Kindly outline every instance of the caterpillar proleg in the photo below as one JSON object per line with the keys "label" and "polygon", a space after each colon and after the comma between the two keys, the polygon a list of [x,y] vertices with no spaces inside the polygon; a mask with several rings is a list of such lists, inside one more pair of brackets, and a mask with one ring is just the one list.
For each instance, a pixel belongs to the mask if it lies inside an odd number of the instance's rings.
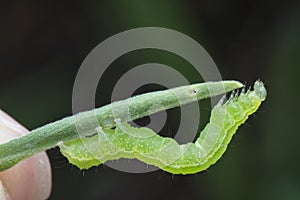
{"label": "caterpillar proleg", "polygon": [[[236,93],[225,103],[223,98],[212,110],[209,122],[205,127],[198,138],[194,143],[178,144],[174,139],[160,136],[148,128],[136,128],[131,126],[125,121],[119,119],[115,119],[115,129],[98,127],[96,129],[97,134],[93,136],[79,139],[59,144],[61,152],[71,163],[82,169],[87,169],[93,166],[97,166],[109,160],[115,160],[121,158],[136,158],[145,163],[156,166],[167,172],[174,174],[193,174],[204,170],[215,163],[222,156],[238,127],[246,121],[249,115],[254,113],[265,99],[267,94],[264,84],[260,81],[256,81],[253,89],[246,92],[243,89],[240,94]],[[86,145],[88,145],[92,151],[87,151]]]}

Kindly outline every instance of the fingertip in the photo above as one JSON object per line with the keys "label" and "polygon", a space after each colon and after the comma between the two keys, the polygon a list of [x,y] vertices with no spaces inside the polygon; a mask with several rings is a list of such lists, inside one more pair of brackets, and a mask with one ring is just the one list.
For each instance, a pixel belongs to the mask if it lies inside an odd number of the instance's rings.
{"label": "fingertip", "polygon": [[[50,196],[52,182],[51,173],[51,168],[49,160],[47,155],[44,151],[35,155],[20,162],[14,166],[7,170],[0,172],[0,179],[1,183],[0,192],[0,198],[1,200],[5,198],[15,200],[13,199],[36,200],[46,199]],[[8,141],[14,138],[19,137],[28,133],[29,131],[21,125],[15,120],[7,114],[4,111],[0,110],[0,144]]]}

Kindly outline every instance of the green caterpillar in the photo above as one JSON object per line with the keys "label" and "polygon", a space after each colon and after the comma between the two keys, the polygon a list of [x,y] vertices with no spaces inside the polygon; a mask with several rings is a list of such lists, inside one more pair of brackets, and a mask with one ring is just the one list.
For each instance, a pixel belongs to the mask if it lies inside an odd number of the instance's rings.
{"label": "green caterpillar", "polygon": [[[243,91],[238,95],[232,95],[228,101],[224,103],[224,98],[213,108],[209,122],[201,133],[199,137],[194,143],[190,143],[179,145],[174,139],[160,136],[148,128],[139,128],[131,127],[128,123],[123,122],[119,119],[115,119],[116,129],[103,129],[99,127],[96,128],[97,135],[59,144],[61,152],[71,163],[82,169],[87,169],[93,166],[97,166],[109,160],[115,160],[121,158],[136,158],[148,164],[156,166],[165,171],[175,174],[193,174],[204,170],[215,163],[222,155],[225,151],[229,142],[239,126],[244,123],[249,116],[257,110],[266,97],[267,93],[263,83],[260,81],[256,81],[253,90]],[[86,147],[89,147],[89,152]]]}

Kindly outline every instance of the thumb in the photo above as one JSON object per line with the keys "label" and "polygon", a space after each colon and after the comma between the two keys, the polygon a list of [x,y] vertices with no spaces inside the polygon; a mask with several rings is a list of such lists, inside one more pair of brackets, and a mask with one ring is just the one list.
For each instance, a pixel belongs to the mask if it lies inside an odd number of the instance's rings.
{"label": "thumb", "polygon": [[[11,168],[0,173],[0,199],[9,200],[39,200],[46,199],[49,197],[51,190],[51,169],[49,160],[45,152],[40,153],[35,155],[20,162]],[[27,134],[29,131],[22,126],[12,118],[2,111],[0,109],[0,144],[7,142],[12,139]]]}

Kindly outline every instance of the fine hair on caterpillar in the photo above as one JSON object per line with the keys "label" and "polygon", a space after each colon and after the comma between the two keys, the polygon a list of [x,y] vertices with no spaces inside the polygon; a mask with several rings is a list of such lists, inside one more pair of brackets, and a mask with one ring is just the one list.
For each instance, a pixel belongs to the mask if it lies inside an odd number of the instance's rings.
{"label": "fine hair on caterpillar", "polygon": [[93,166],[97,166],[109,160],[115,160],[121,158],[135,158],[150,165],[154,165],[165,171],[175,174],[190,174],[199,172],[205,170],[221,158],[238,127],[246,121],[249,115],[254,114],[265,99],[267,94],[264,84],[260,81],[256,81],[252,90],[243,90],[232,92],[229,100],[225,101],[225,96],[219,102],[212,110],[209,122],[201,132],[200,135],[194,143],[179,144],[172,138],[160,136],[150,129],[145,127],[139,128],[130,126],[126,121],[122,121],[120,118],[114,119],[115,129],[98,127],[94,130],[97,134],[93,136],[59,144],[62,154],[66,156],[69,162],[81,169],[87,169]]}

